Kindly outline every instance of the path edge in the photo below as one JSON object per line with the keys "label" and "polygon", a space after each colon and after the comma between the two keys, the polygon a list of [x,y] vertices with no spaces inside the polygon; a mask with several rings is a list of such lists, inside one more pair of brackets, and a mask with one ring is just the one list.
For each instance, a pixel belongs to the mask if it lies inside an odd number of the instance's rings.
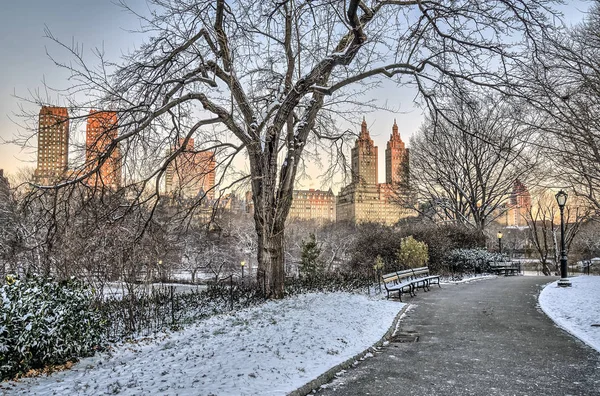
{"label": "path edge", "polygon": [[411,304],[405,302],[405,304],[395,317],[389,328],[379,341],[366,349],[343,362],[333,367],[313,380],[287,394],[289,396],[303,396],[308,394],[334,379],[339,372],[349,368],[357,361],[364,358],[366,354],[370,352],[374,348],[383,346],[384,342],[390,339],[397,327],[398,323],[405,313]]}

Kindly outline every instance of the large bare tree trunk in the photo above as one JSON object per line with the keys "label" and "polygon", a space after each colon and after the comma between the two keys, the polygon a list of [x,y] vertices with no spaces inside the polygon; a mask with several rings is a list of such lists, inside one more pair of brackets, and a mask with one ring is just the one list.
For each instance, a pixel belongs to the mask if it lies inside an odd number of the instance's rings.
{"label": "large bare tree trunk", "polygon": [[259,247],[258,252],[259,274],[257,275],[259,283],[263,281],[262,276],[267,277],[264,281],[266,296],[274,298],[282,298],[284,294],[284,229],[282,225],[271,230],[267,227],[257,230]]}

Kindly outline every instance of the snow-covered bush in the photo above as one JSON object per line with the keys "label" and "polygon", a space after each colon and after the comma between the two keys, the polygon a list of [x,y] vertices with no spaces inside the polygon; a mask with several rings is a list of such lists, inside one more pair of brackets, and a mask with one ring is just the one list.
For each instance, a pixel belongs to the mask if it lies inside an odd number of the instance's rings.
{"label": "snow-covered bush", "polygon": [[449,269],[452,269],[453,272],[484,272],[489,270],[489,262],[500,261],[505,261],[506,257],[502,254],[490,252],[484,249],[454,249],[448,253],[445,259]]}
{"label": "snow-covered bush", "polygon": [[53,364],[63,364],[70,360],[92,355],[103,344],[104,333],[99,315],[92,309],[92,291],[81,283],[74,280],[56,282],[44,277],[31,277],[20,279],[8,276],[5,285],[0,288],[0,379],[12,378],[19,373]]}

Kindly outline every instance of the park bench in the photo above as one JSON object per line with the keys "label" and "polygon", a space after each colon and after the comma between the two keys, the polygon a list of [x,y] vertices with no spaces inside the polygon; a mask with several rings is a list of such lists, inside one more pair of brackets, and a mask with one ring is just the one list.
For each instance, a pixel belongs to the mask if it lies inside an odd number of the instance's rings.
{"label": "park bench", "polygon": [[503,274],[506,276],[511,275],[519,275],[521,272],[521,267],[520,262],[489,262],[490,272],[498,275]]}
{"label": "park bench", "polygon": [[412,270],[404,270],[402,271],[398,271],[391,273],[382,275],[383,284],[387,292],[387,297],[389,300],[391,292],[398,292],[398,296],[401,302],[402,300],[402,293],[408,293],[412,296],[414,296],[414,290],[416,286],[414,279],[414,275]]}
{"label": "park bench", "polygon": [[431,284],[437,284],[441,289],[440,280],[440,275],[431,275],[428,267],[426,266],[412,269],[416,281],[420,281],[420,283],[425,291],[429,290]]}
{"label": "park bench", "polygon": [[408,293],[414,297],[416,289],[421,288],[425,291],[429,290],[432,283],[441,287],[439,283],[440,275],[430,275],[428,267],[420,267],[413,269],[409,269],[383,275],[382,276],[384,286],[387,292],[387,296],[389,299],[391,292],[398,292],[398,296],[401,302],[402,300],[402,293]]}

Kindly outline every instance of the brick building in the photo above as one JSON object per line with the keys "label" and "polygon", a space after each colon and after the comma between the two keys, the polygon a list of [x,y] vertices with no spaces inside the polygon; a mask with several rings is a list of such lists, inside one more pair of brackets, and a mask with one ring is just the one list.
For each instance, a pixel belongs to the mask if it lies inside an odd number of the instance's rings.
{"label": "brick building", "polygon": [[308,190],[293,190],[293,197],[288,217],[288,219],[309,220],[314,220],[321,224],[328,222],[336,222],[336,198],[331,189],[326,191],[310,189]]}
{"label": "brick building", "polygon": [[88,181],[89,184],[96,187],[107,187],[114,190],[121,186],[121,157],[118,145],[111,151],[109,157],[105,158],[112,142],[118,137],[118,126],[117,113],[109,111],[96,111],[92,110],[88,116],[86,128],[86,172],[99,167],[97,171]]}
{"label": "brick building", "polygon": [[506,205],[504,215],[499,218],[498,222],[503,225],[511,227],[519,227],[528,226],[525,218],[531,207],[531,196],[526,186],[518,179],[514,183],[513,188]]}
{"label": "brick building", "polygon": [[42,184],[53,184],[65,177],[68,167],[69,124],[69,118],[67,108],[61,107],[43,106],[39,112],[38,133],[37,167],[34,174],[35,182]]}
{"label": "brick building", "polygon": [[[194,139],[189,139],[187,143],[181,152],[177,156],[168,166],[165,175],[165,190],[175,198],[184,199],[192,199],[198,197],[204,197],[210,200],[214,199],[214,193],[216,166],[215,153],[212,151],[202,151],[196,150],[194,143]],[[182,147],[184,143],[184,139],[179,139],[177,147],[171,147],[167,153],[167,156],[171,156],[177,149]]]}
{"label": "brick building", "polygon": [[402,218],[412,215],[409,211],[400,207],[394,202],[399,187],[407,181],[402,179],[407,178],[409,152],[402,141],[398,132],[398,127],[395,120],[386,150],[386,183],[378,183],[378,150],[370,136],[365,119],[363,119],[359,136],[351,153],[352,182],[341,190],[337,200],[336,216],[338,221],[367,222],[378,222],[392,225]]}

